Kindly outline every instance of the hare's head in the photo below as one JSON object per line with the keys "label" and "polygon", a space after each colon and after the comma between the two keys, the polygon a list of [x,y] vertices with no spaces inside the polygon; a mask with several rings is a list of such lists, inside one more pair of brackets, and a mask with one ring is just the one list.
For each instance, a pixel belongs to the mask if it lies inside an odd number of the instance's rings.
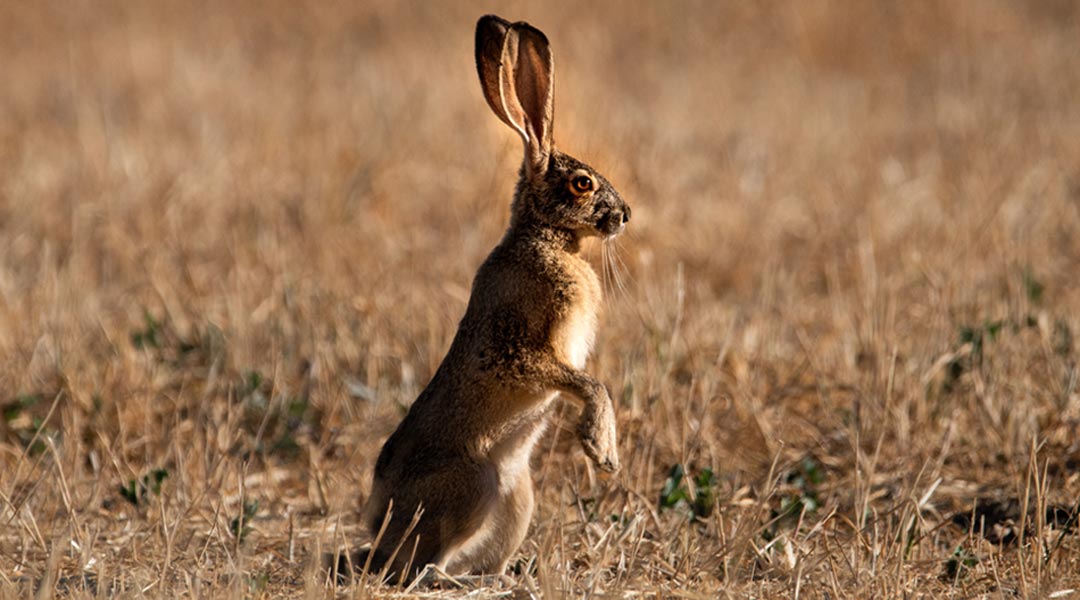
{"label": "hare's head", "polygon": [[577,238],[594,235],[610,237],[621,232],[630,218],[631,209],[606,179],[590,166],[556,149],[552,138],[554,65],[547,38],[541,31],[523,22],[511,23],[492,14],[478,20],[476,36],[476,60],[482,88],[487,102],[496,115],[522,137],[525,147],[525,157],[514,207],[514,219],[527,220],[570,232]]}

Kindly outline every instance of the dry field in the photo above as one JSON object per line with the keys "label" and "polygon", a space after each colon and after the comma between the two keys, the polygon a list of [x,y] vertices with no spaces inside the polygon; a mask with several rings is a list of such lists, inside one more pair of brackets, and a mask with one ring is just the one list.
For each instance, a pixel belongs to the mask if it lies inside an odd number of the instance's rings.
{"label": "dry field", "polygon": [[[0,8],[0,596],[486,596],[525,597],[1080,598],[1080,369],[1080,6],[1068,0],[919,2],[447,3],[419,2],[12,2]],[[322,552],[367,540],[357,521],[378,448],[437,366],[465,307],[472,274],[505,227],[521,142],[486,108],[472,63],[474,20],[491,11],[536,24],[550,34],[556,58],[556,140],[602,170],[634,208],[630,231],[613,245],[587,249],[607,282],[608,300],[590,370],[609,385],[617,404],[623,470],[613,478],[594,471],[571,436],[575,408],[568,404],[534,456],[539,510],[509,577],[404,588],[370,578],[337,587],[316,570]]]}

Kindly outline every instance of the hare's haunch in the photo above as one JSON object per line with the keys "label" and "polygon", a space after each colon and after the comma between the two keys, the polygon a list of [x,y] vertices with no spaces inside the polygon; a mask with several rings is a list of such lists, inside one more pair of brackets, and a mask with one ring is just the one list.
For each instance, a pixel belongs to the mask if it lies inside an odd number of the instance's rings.
{"label": "hare's haunch", "polygon": [[526,535],[534,505],[529,458],[543,431],[551,402],[558,393],[584,403],[578,434],[588,456],[604,471],[619,468],[613,407],[606,387],[583,370],[593,342],[602,293],[597,274],[578,253],[583,237],[618,235],[630,217],[630,208],[602,175],[582,162],[557,150],[552,139],[554,61],[545,34],[524,22],[512,23],[490,14],[478,20],[476,34],[476,63],[484,96],[494,113],[522,137],[525,147],[523,166],[514,194],[509,229],[476,273],[468,306],[449,351],[434,376],[380,452],[364,520],[374,535],[386,526],[377,546],[352,562],[358,568],[370,559],[371,568],[412,575],[431,563],[452,574],[475,573],[501,574]]}

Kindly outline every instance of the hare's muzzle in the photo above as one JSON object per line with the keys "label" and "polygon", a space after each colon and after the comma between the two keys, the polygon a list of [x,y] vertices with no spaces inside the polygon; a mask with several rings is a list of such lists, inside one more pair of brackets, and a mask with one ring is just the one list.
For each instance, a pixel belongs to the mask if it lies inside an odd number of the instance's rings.
{"label": "hare's muzzle", "polygon": [[630,218],[631,212],[629,206],[624,206],[620,208],[615,208],[610,210],[600,218],[596,228],[605,236],[615,236],[622,232]]}

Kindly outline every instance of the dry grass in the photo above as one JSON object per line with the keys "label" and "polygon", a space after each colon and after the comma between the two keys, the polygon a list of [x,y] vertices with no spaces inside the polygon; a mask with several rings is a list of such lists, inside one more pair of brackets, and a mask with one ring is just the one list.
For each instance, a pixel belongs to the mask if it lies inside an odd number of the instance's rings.
{"label": "dry grass", "polygon": [[[621,287],[613,284],[591,369],[617,398],[624,469],[615,479],[595,474],[567,432],[572,413],[536,453],[538,511],[512,580],[413,590],[422,594],[648,597],[1080,597],[1080,541],[1074,522],[1080,490],[1080,346],[1080,13],[1070,1],[814,2],[499,5],[497,12],[546,29],[557,53],[557,140],[606,172],[635,208],[631,232],[619,242]],[[471,63],[473,25],[488,3],[297,3],[77,2],[0,4],[0,597],[42,596],[401,595],[399,588],[366,582],[336,590],[311,568],[322,550],[364,540],[356,520],[379,445],[436,367],[462,314],[472,274],[505,226],[520,142],[487,111]],[[685,465],[688,502],[665,510],[657,500],[674,464]]]}

